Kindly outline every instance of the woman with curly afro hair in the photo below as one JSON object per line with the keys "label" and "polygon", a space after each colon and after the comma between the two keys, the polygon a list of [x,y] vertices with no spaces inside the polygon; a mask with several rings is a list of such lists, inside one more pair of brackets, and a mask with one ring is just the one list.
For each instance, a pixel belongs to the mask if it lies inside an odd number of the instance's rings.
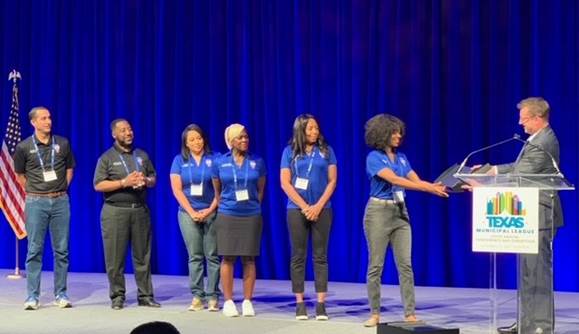
{"label": "woman with curly afro hair", "polygon": [[381,280],[387,246],[391,244],[399,277],[401,296],[404,306],[405,321],[417,321],[415,314],[414,278],[411,260],[411,229],[407,208],[404,201],[406,189],[424,191],[442,197],[448,197],[444,185],[423,181],[411,167],[406,155],[398,151],[405,133],[405,125],[400,119],[388,114],[378,114],[366,122],[365,129],[365,140],[367,145],[373,149],[367,156],[366,163],[366,170],[370,183],[370,197],[365,208],[364,223],[364,230],[367,241],[369,254],[367,276],[367,288],[371,314],[370,318],[363,324],[367,327],[374,327],[379,323],[380,315],[380,298]]}

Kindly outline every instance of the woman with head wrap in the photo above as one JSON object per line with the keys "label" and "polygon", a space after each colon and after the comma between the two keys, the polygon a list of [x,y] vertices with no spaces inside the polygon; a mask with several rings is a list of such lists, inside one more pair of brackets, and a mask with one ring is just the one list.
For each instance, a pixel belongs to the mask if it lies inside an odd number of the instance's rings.
{"label": "woman with head wrap", "polygon": [[405,203],[405,189],[423,191],[442,197],[449,197],[445,190],[445,186],[439,183],[435,184],[421,180],[411,167],[406,155],[398,151],[405,133],[405,125],[399,118],[387,114],[379,114],[368,120],[365,126],[365,140],[367,145],[373,149],[366,157],[366,169],[367,175],[370,180],[370,197],[366,206],[364,218],[364,230],[368,247],[367,291],[371,310],[371,317],[363,324],[367,327],[374,327],[379,323],[380,313],[380,298],[381,281],[385,257],[386,248],[391,244],[398,273],[402,300],[404,307],[404,320],[410,322],[416,321],[415,310],[414,278],[411,262],[411,229],[408,212]]}
{"label": "woman with head wrap", "polygon": [[213,168],[213,184],[219,205],[216,221],[217,243],[218,254],[222,256],[221,271],[221,278],[224,298],[223,315],[230,317],[237,317],[239,313],[233,299],[233,275],[235,259],[240,256],[243,266],[243,281],[244,299],[242,305],[242,316],[254,316],[255,312],[251,300],[253,293],[256,279],[255,256],[259,256],[262,227],[261,204],[264,193],[266,178],[266,171],[263,159],[249,152],[249,136],[244,126],[240,124],[232,124],[224,130],[225,141],[230,152],[219,157],[216,161]]}

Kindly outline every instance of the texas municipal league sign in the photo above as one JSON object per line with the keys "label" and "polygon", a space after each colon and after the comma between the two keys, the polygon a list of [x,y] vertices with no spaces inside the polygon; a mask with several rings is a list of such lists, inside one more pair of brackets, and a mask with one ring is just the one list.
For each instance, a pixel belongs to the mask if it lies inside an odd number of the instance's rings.
{"label": "texas municipal league sign", "polygon": [[538,222],[539,192],[538,188],[494,187],[474,187],[473,195],[472,248],[474,252],[515,253],[538,254]]}

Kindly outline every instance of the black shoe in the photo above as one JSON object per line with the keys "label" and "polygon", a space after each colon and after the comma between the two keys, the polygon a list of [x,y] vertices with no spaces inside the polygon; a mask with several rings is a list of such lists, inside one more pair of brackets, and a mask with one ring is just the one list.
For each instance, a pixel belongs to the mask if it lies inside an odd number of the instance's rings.
{"label": "black shoe", "polygon": [[111,308],[115,310],[119,310],[123,309],[124,305],[124,301],[121,299],[114,299],[111,304]]}
{"label": "black shoe", "polygon": [[497,332],[500,334],[508,334],[517,333],[518,331],[518,327],[516,322],[509,326],[505,327],[501,327],[497,328]]}
{"label": "black shoe", "polygon": [[296,319],[299,320],[307,320],[308,318],[307,313],[306,306],[304,302],[300,302],[302,303],[296,303]]}
{"label": "black shoe", "polygon": [[319,320],[324,321],[329,319],[328,315],[327,315],[325,307],[325,303],[319,303],[319,301],[316,305],[316,320]]}
{"label": "black shoe", "polygon": [[146,297],[148,298],[139,299],[138,301],[138,305],[141,306],[157,308],[161,307],[162,306],[151,297]]}

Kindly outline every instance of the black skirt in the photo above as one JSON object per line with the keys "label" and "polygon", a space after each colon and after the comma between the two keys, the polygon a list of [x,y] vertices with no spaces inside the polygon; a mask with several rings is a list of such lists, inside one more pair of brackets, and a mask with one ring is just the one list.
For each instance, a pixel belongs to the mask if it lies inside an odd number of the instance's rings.
{"label": "black skirt", "polygon": [[260,256],[260,246],[262,230],[262,219],[261,215],[247,216],[234,216],[218,213],[215,222],[215,226],[217,238],[217,251],[219,256]]}

